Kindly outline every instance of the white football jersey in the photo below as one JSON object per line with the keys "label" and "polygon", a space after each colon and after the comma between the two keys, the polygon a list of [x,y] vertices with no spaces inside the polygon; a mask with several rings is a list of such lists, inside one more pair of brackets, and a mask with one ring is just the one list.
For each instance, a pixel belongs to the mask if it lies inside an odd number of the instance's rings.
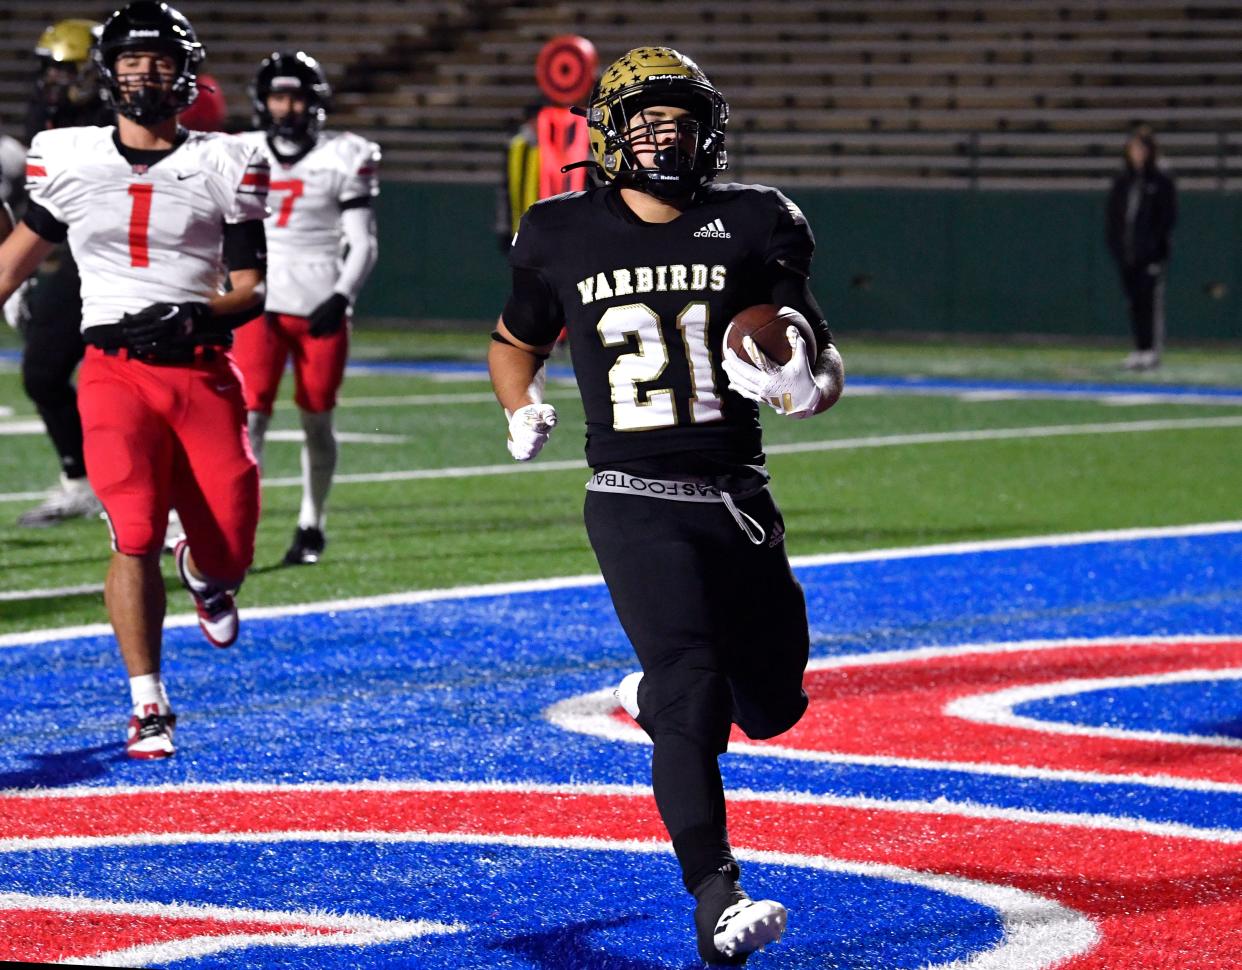
{"label": "white football jersey", "polygon": [[222,257],[223,225],[265,218],[269,172],[266,157],[233,135],[192,132],[182,144],[153,166],[132,165],[121,155],[113,139],[114,126],[54,129],[37,134],[32,142],[27,165],[27,188],[31,199],[68,228],[68,241],[80,272],[83,309],[82,328],[114,323],[122,316],[157,302],[207,301],[220,292],[227,272]]}
{"label": "white football jersey", "polygon": [[341,204],[378,196],[380,146],[350,132],[323,132],[307,155],[286,166],[270,148],[265,132],[255,130],[238,136],[264,152],[271,166],[270,214],[266,222],[268,265],[266,310],[304,317],[332,294],[340,272],[343,242],[340,222]]}

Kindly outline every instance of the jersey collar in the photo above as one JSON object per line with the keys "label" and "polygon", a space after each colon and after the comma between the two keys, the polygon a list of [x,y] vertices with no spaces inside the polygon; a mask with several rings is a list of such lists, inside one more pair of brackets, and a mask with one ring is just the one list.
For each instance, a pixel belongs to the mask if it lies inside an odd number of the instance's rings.
{"label": "jersey collar", "polygon": [[117,151],[132,167],[140,168],[144,171],[166,158],[183,145],[189,136],[189,131],[183,128],[178,128],[173,147],[168,149],[148,150],[135,149],[124,145],[119,138],[119,131],[115,129],[112,134],[112,141]]}

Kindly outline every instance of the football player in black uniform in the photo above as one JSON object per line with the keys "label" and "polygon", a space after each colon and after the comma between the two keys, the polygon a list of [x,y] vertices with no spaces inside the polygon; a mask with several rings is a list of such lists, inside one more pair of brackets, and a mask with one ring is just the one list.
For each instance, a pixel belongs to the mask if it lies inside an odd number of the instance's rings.
{"label": "football player in black uniform", "polygon": [[[22,363],[23,386],[41,416],[60,461],[60,482],[48,492],[43,502],[19,516],[19,525],[36,527],[51,525],[67,519],[96,516],[102,509],[87,480],[83,451],[83,435],[72,377],[86,350],[80,332],[82,309],[78,268],[67,245],[57,249],[55,270],[40,280],[29,279],[4,305],[8,322],[22,331],[25,341]],[[112,124],[113,114],[103,101],[91,54],[101,24],[85,19],[65,19],[52,24],[41,35],[35,48],[39,69],[27,117],[27,142],[43,130],[76,126]]]}
{"label": "football player in black uniform", "polygon": [[[489,362],[494,390],[509,419],[509,451],[518,461],[535,457],[556,424],[555,409],[541,401],[542,362],[563,324],[568,327],[573,363],[586,414],[587,459],[593,470],[585,501],[586,527],[617,613],[643,668],[623,680],[616,696],[653,740],[652,781],[656,802],[673,844],[687,889],[694,895],[698,951],[709,964],[741,964],[750,952],[780,938],[787,916],[781,903],[747,897],[728,840],[718,755],[725,751],[733,722],[755,740],[780,735],[800,719],[808,703],[801,684],[810,646],[804,599],[785,556],[783,522],[767,486],[757,401],[795,419],[820,413],[835,403],[843,387],[843,364],[807,283],[814,241],[801,211],[774,188],[713,182],[723,168],[728,105],[697,66],[675,50],[657,47],[632,50],[606,69],[587,107],[593,158],[602,175],[601,186],[536,203],[525,215],[511,249],[512,289],[490,347]],[[739,311],[760,303],[794,308],[812,324],[817,350],[789,327],[790,362],[782,367],[746,344],[755,365],[722,348],[724,327]]]}

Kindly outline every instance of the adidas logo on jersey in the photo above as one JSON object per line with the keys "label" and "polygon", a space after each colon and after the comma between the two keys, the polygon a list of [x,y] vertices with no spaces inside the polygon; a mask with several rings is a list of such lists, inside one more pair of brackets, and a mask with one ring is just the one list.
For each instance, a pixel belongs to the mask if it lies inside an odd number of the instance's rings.
{"label": "adidas logo on jersey", "polygon": [[727,232],[721,220],[717,219],[692,234],[697,238],[731,238],[731,233]]}

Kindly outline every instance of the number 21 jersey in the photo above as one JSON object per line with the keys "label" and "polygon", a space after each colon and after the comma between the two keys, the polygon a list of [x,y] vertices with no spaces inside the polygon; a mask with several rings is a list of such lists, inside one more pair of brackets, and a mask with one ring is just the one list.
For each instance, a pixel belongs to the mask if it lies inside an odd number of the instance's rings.
{"label": "number 21 jersey", "polygon": [[[802,212],[777,190],[757,185],[711,184],[696,203],[669,223],[643,223],[625,206],[616,187],[605,186],[537,202],[524,216],[510,253],[515,289],[504,310],[503,321],[516,338],[536,346],[551,344],[564,324],[586,416],[588,461],[593,467],[682,452],[710,452],[745,465],[763,460],[757,405],[731,391],[721,365],[722,336],[729,320],[747,306],[771,302],[774,267],[807,276],[815,242]],[[813,320],[821,346],[830,336],[825,322]]]}

